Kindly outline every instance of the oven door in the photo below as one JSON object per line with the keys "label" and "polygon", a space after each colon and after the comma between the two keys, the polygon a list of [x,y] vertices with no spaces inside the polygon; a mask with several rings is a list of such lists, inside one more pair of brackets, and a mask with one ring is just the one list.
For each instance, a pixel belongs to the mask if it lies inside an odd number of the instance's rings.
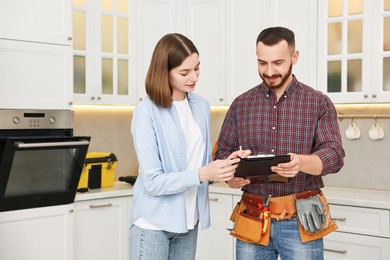
{"label": "oven door", "polygon": [[78,184],[89,145],[90,137],[11,137],[0,140],[0,153],[1,157],[0,172],[0,211],[4,211],[57,205],[73,203],[76,193]]}

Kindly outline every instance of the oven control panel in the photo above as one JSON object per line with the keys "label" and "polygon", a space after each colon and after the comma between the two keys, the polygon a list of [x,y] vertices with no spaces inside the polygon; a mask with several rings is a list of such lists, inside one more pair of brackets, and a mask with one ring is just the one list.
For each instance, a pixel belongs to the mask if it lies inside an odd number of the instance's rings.
{"label": "oven control panel", "polygon": [[39,110],[35,111],[31,110],[0,110],[0,116],[2,119],[0,122],[0,129],[52,129],[65,128],[63,129],[73,128],[73,111],[67,110]]}

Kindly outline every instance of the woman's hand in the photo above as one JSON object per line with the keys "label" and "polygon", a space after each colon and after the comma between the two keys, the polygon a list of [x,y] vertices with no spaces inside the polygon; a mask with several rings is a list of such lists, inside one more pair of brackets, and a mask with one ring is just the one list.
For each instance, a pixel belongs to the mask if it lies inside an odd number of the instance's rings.
{"label": "woman's hand", "polygon": [[221,160],[217,160],[212,162],[206,166],[199,168],[199,177],[201,182],[205,181],[226,182],[230,180],[234,177],[234,174],[239,162],[240,162],[240,158],[248,156],[252,152],[249,150],[239,150],[230,154],[227,159]]}
{"label": "woman's hand", "polygon": [[238,164],[240,160],[239,158],[232,159],[228,158],[229,159],[222,160],[218,160],[214,161],[207,165],[203,167],[199,168],[199,178],[201,182],[205,181],[209,181],[220,182],[228,181],[233,178],[235,170],[238,166]]}

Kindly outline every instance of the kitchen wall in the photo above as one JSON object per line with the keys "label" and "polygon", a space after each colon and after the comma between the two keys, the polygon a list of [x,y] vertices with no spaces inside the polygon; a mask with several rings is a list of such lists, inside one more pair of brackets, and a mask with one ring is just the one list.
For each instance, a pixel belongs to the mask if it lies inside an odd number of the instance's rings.
{"label": "kitchen wall", "polygon": [[[330,186],[384,190],[390,190],[390,118],[382,117],[390,114],[390,105],[336,105],[337,112],[347,117],[345,118],[340,117],[339,124],[343,138],[343,143],[346,154],[345,165],[339,173],[324,177],[325,185]],[[121,176],[132,175],[138,175],[137,169],[138,165],[130,131],[130,124],[133,111],[133,107],[123,106],[75,106],[75,120],[74,135],[88,135],[92,137],[89,152],[112,152],[118,157],[118,164],[115,178],[117,179]],[[211,134],[212,142],[216,141],[228,107],[213,107],[211,115]],[[368,137],[368,130],[375,121],[375,114],[377,117],[377,122],[384,128],[385,136],[383,140],[373,141]],[[358,126],[361,132],[361,137],[356,140],[349,140],[345,138],[344,132],[351,122],[350,115],[354,115],[353,120]]]}

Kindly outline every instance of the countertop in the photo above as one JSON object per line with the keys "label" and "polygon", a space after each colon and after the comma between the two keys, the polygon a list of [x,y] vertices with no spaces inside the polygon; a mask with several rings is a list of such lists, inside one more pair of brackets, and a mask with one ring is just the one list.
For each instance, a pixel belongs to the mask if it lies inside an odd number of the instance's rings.
{"label": "countertop", "polygon": [[[390,210],[390,191],[386,191],[363,189],[357,189],[337,187],[326,187],[322,189],[329,203],[334,204],[352,206],[385,209]],[[94,189],[92,189],[88,192],[76,194],[75,201],[80,201],[113,197],[129,196],[133,195],[132,185],[120,181],[114,183],[113,187]],[[242,191],[238,189],[232,189],[228,187],[226,183],[217,183],[210,186],[209,193],[215,193],[233,195],[241,195]]]}
{"label": "countertop", "polygon": [[78,192],[76,193],[75,202],[80,201],[108,198],[116,197],[129,196],[133,195],[133,191],[131,185],[127,183],[118,181],[119,182],[114,182],[114,186],[112,187],[100,188],[95,189],[91,189],[87,192],[82,193]]}

